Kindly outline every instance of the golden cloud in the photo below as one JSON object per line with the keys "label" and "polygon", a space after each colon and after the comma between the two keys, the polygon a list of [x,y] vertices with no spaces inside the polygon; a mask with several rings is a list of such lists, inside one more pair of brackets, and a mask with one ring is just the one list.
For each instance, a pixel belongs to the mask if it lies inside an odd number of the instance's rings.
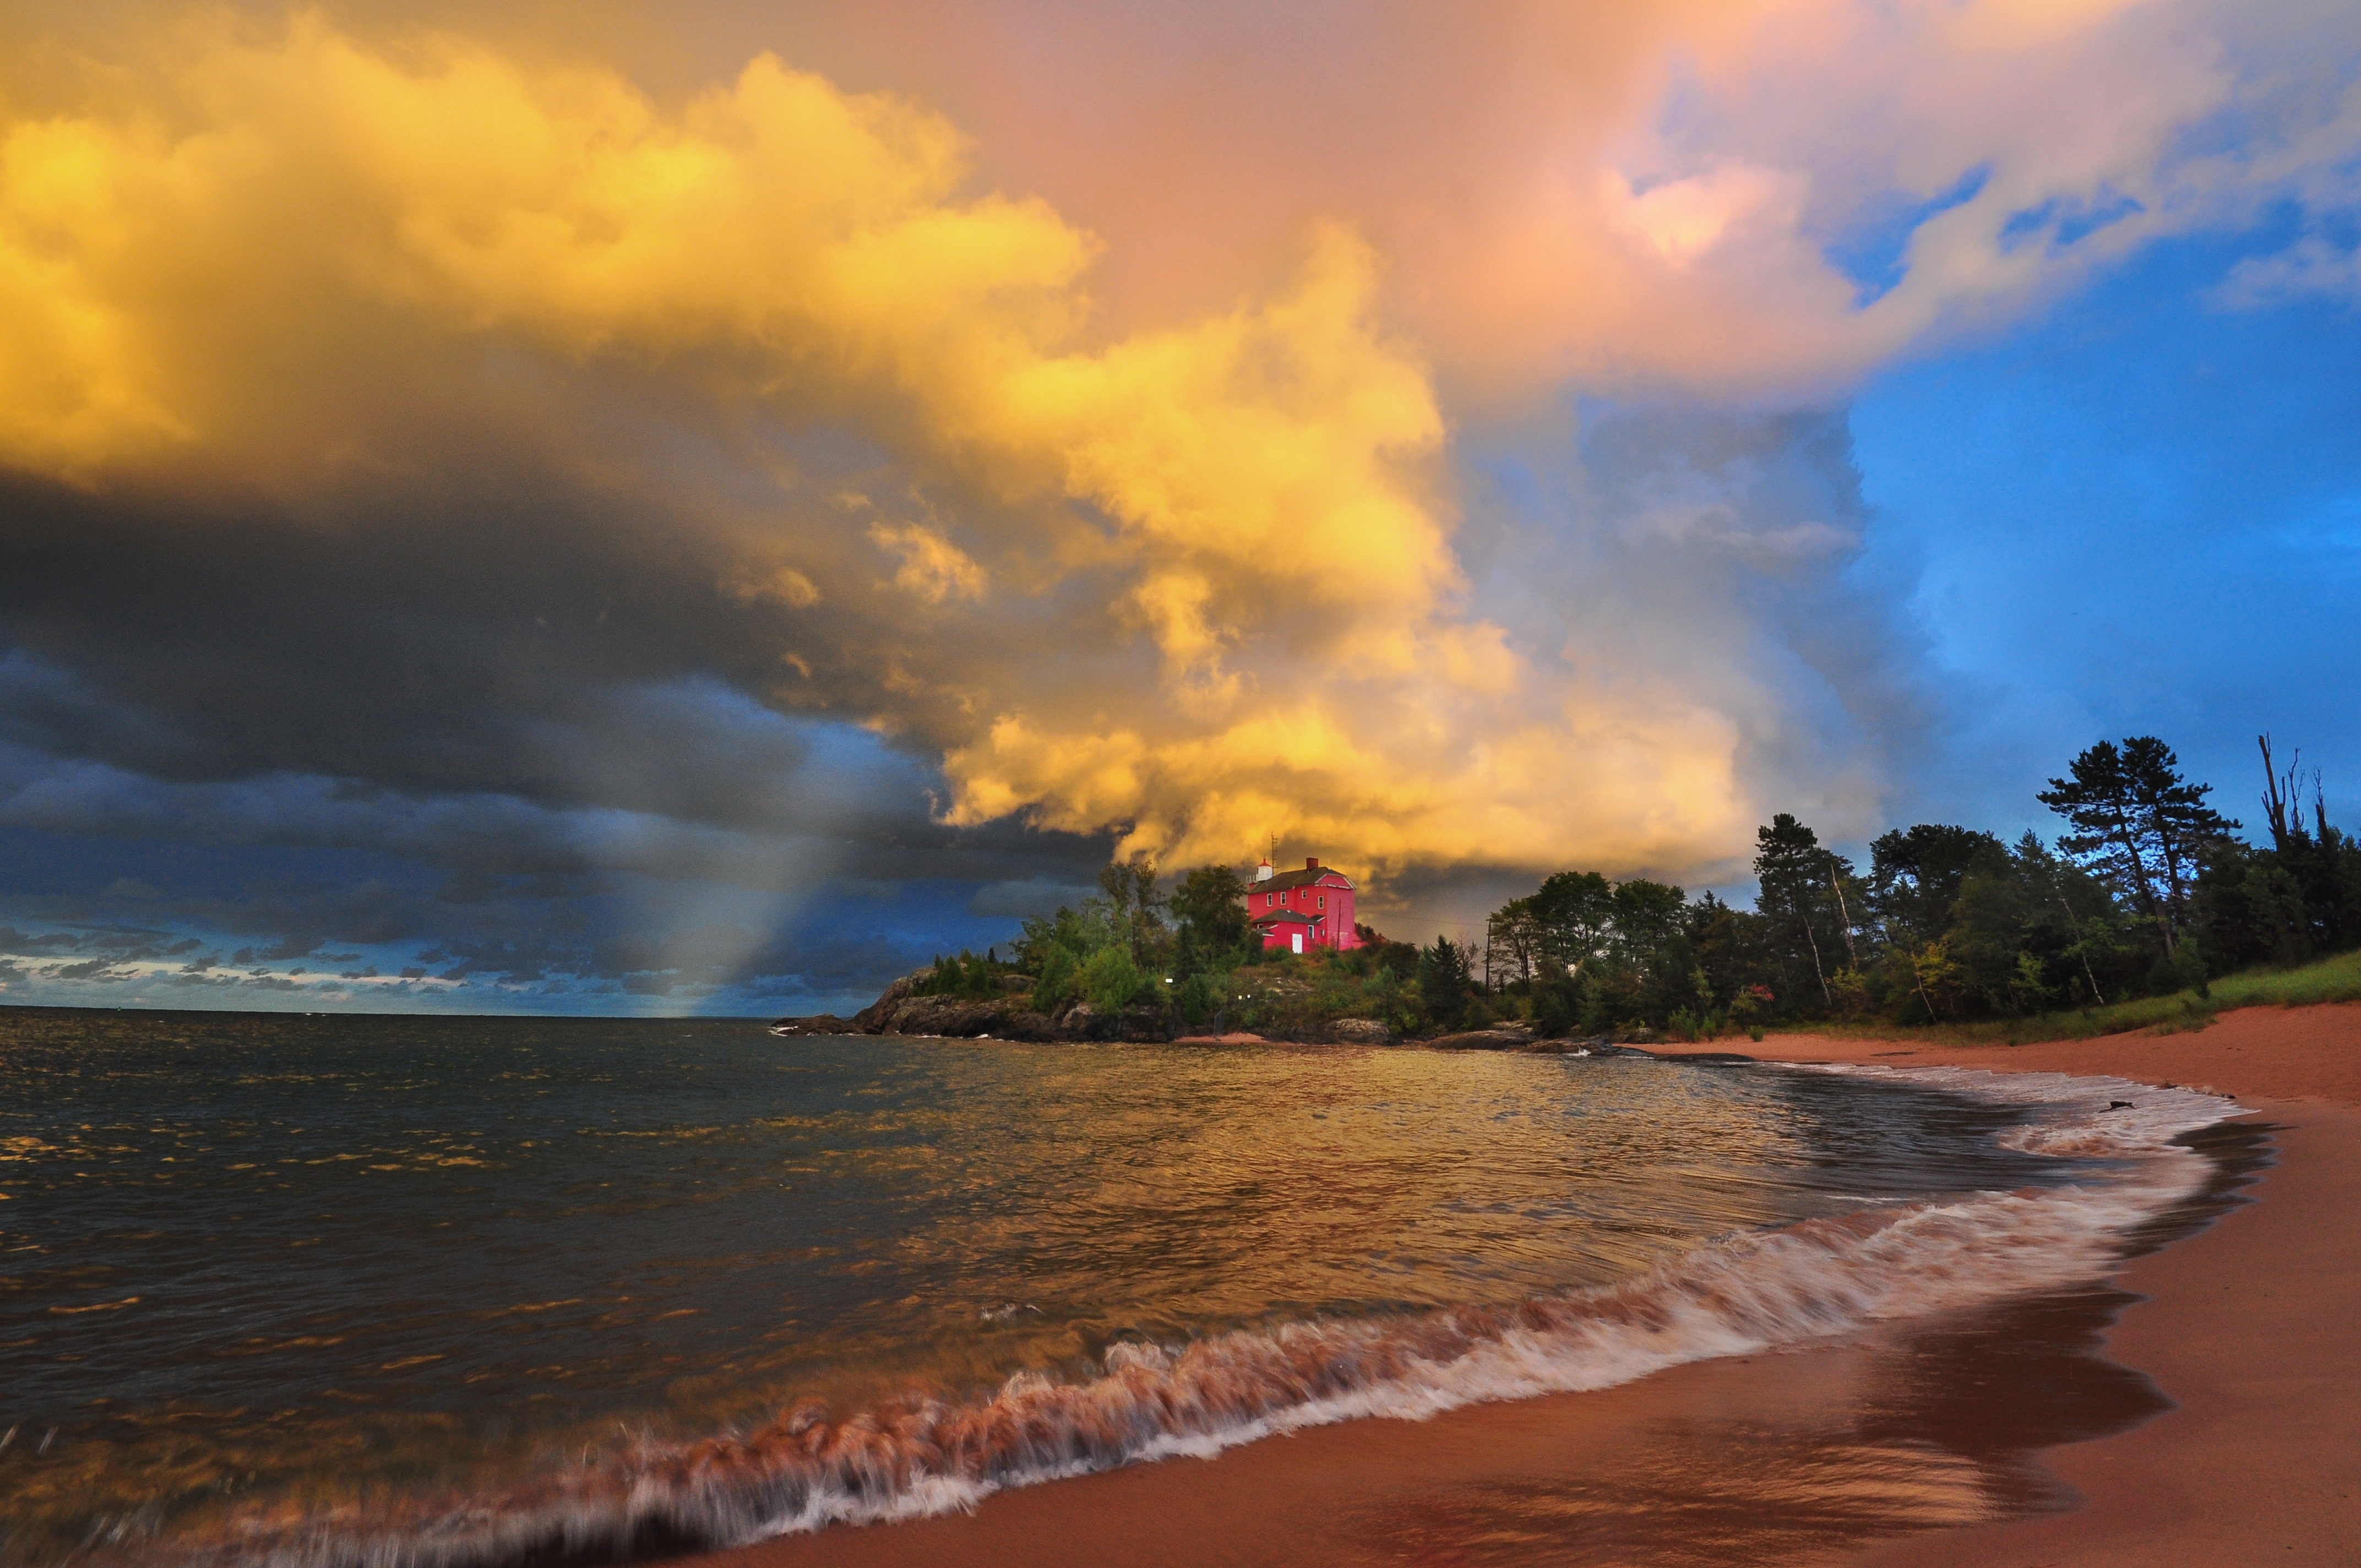
{"label": "golden cloud", "polygon": [[[309,13],[269,35],[203,23],[143,62],[102,75],[75,112],[7,125],[0,153],[0,459],[82,484],[170,483],[174,474],[298,491],[328,472],[407,472],[439,461],[431,411],[467,404],[563,425],[574,380],[632,388],[720,439],[746,419],[858,427],[966,497],[958,529],[884,521],[857,506],[813,510],[726,575],[735,595],[797,610],[861,601],[844,539],[862,535],[897,559],[896,589],[965,622],[838,621],[839,638],[881,637],[877,702],[957,691],[923,710],[964,823],[1017,812],[1181,855],[1235,855],[1278,831],[1375,867],[1429,861],[1669,863],[1726,853],[1751,819],[1736,782],[1732,726],[1672,694],[1583,691],[1518,655],[1500,629],[1465,612],[1444,463],[1447,428],[1420,356],[1378,325],[1379,260],[1349,228],[1319,226],[1288,287],[1231,310],[1086,346],[1093,240],[1039,201],[966,193],[962,139],[944,119],[901,97],[848,93],[767,55],[669,114],[612,71],[532,63],[446,34],[374,46]],[[978,622],[1012,591],[1039,598],[1081,572],[1110,585],[1103,617],[1080,629]],[[1144,665],[1068,658],[1076,633],[1153,652]],[[982,661],[961,641],[981,634],[1011,645]],[[1060,554],[1044,538],[1081,531],[1090,547]]]}
{"label": "golden cloud", "polygon": [[940,534],[919,524],[897,526],[876,522],[868,531],[872,541],[900,558],[900,565],[894,577],[894,586],[931,604],[940,604],[949,598],[982,599],[989,583],[986,573],[972,559]]}

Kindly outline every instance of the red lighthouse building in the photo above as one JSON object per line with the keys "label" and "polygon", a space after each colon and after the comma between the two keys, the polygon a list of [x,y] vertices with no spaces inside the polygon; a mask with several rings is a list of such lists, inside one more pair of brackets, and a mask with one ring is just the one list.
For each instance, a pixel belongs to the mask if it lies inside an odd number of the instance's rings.
{"label": "red lighthouse building", "polygon": [[1347,950],[1361,945],[1355,927],[1355,884],[1334,869],[1323,868],[1317,859],[1308,859],[1302,870],[1276,874],[1268,859],[1259,863],[1246,896],[1247,913],[1252,928],[1262,937],[1264,948],[1301,953],[1316,947]]}

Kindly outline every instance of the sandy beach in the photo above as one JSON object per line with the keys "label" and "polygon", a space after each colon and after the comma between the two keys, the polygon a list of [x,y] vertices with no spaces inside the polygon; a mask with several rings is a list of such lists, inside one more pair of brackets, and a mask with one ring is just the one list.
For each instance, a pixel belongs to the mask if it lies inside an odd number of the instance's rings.
{"label": "sandy beach", "polygon": [[1834,1346],[1694,1364],[1609,1390],[1466,1409],[1428,1421],[1365,1420],[1265,1442],[1205,1461],[1179,1459],[1003,1494],[969,1514],[792,1538],[706,1557],[709,1568],[851,1564],[1427,1563],[2341,1563],[2361,1560],[2361,1407],[2351,1397],[2361,1334],[2361,1005],[2235,1011],[2201,1033],[1990,1048],[1777,1035],[1749,1049],[1763,1058],[2096,1074],[2211,1089],[2236,1097],[2251,1114],[2214,1132],[2226,1177],[2199,1231],[2129,1262],[2113,1287],[1906,1325]]}
{"label": "sandy beach", "polygon": [[1795,1059],[1935,1063],[2015,1070],[2100,1073],[2211,1089],[2235,1097],[2271,1127],[2279,1159],[2249,1194],[2256,1199],[2202,1233],[2130,1265],[2119,1283],[2139,1296],[2105,1336],[2108,1358],[2148,1376],[2179,1407],[2121,1436],[2050,1452],[2045,1463],[2084,1498],[2073,1512],[1895,1542],[1863,1559],[1876,1564],[2351,1563],[2361,1560],[2361,1405],[2353,1396],[2361,1364],[2361,1005],[2232,1011],[2202,1032],[1968,1050],[1795,1036],[1765,1040],[1763,1053]]}

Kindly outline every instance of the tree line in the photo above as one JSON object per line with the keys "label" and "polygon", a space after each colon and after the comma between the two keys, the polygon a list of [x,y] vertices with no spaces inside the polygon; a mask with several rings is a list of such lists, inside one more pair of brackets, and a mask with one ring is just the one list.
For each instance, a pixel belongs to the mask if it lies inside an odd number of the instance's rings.
{"label": "tree line", "polygon": [[2361,845],[2328,821],[2318,773],[2275,764],[2268,737],[2259,739],[2268,844],[2248,844],[2235,836],[2242,827],[2206,804],[2213,787],[2186,778],[2171,748],[2148,736],[2092,744],[2035,796],[2063,821],[2053,843],[2030,831],[2010,845],[1984,829],[1922,823],[1877,837],[1863,868],[1821,841],[1812,828],[1784,812],[1758,829],[1752,910],[1644,880],[1611,884],[1595,873],[1560,873],[1490,916],[1488,945],[1512,965],[1503,990],[1529,997],[1528,1016],[1587,1031],[1650,1028],[1708,1036],[1728,1027],[1838,1017],[1917,1024],[2015,1016],[2204,987],[2208,977],[2258,964],[2290,964],[2361,945]]}
{"label": "tree line", "polygon": [[1246,924],[1245,880],[1228,865],[1197,866],[1164,892],[1158,867],[1143,859],[1106,866],[1096,896],[1027,921],[1010,956],[940,958],[917,988],[923,992],[977,996],[1024,993],[1047,1015],[1086,1003],[1102,1014],[1154,1015],[1175,1026],[1310,1029],[1343,1016],[1373,1018],[1407,1036],[1517,1020],[1544,1036],[1669,1032],[1697,1038],[1776,1024],[1841,1018],[1920,1024],[2020,1015],[2179,992],[2238,967],[2290,964],[2361,945],[2361,844],[2328,821],[2318,772],[2278,763],[2262,738],[2264,842],[2246,843],[2155,736],[2092,745],[2037,795],[2065,829],[2048,844],[2029,830],[2012,845],[1980,828],[1922,823],[1880,835],[1860,866],[1785,812],[1758,828],[1752,909],[1642,877],[1613,882],[1596,871],[1561,871],[1488,916],[1483,943],[1398,944],[1362,926],[1363,948],[1345,953],[1264,954]]}

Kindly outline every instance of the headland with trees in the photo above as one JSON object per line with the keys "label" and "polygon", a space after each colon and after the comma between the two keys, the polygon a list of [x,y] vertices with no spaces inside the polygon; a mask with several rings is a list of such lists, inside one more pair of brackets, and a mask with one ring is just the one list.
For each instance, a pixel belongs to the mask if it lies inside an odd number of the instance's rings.
{"label": "headland with trees", "polygon": [[[870,1032],[1013,1038],[1160,1040],[1238,1031],[1273,1038],[1507,1047],[1593,1040],[1697,1042],[1795,1025],[1960,1026],[2027,1036],[2185,1023],[2207,1013],[2224,976],[2288,971],[2361,948],[2361,841],[2329,822],[2318,773],[2278,762],[2262,739],[2261,830],[2251,836],[2207,803],[2213,787],[2185,778],[2173,751],[2153,736],[2092,744],[2037,795],[2065,829],[2048,843],[2029,830],[2012,844],[1975,828],[1924,823],[1882,834],[1861,866],[1785,812],[1758,829],[1752,909],[1659,882],[1565,870],[1490,914],[1480,939],[1400,943],[1360,926],[1363,945],[1344,952],[1267,953],[1248,931],[1244,877],[1228,865],[1197,866],[1170,882],[1145,859],[1106,866],[1096,895],[1028,921],[1009,950],[940,957],[851,1019],[781,1020],[780,1033]],[[2334,965],[2331,987],[2361,995],[2361,965]],[[2267,998],[2273,987],[2249,981],[2224,988],[2241,1000]]]}

